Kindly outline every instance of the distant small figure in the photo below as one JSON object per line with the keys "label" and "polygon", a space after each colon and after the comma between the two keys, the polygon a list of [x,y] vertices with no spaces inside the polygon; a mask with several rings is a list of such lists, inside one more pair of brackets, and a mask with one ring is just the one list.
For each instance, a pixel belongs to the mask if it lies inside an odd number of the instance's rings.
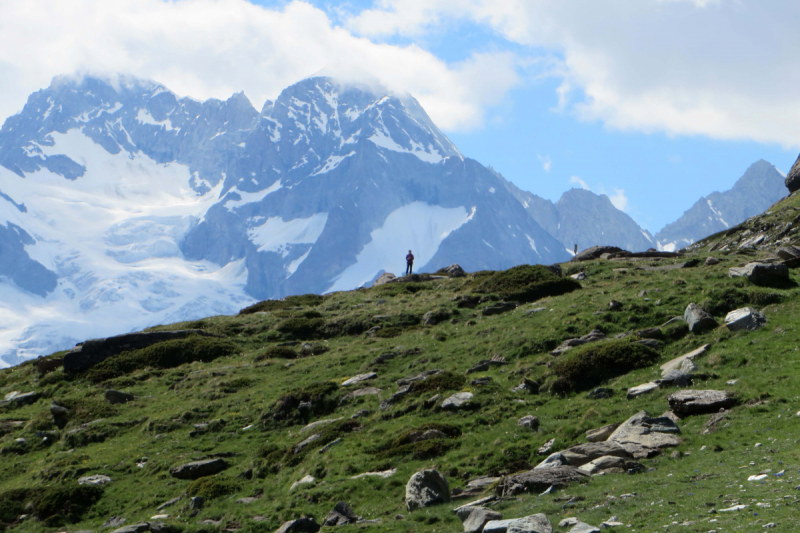
{"label": "distant small figure", "polygon": [[407,264],[406,275],[408,275],[412,274],[414,257],[411,250],[410,249],[406,257]]}

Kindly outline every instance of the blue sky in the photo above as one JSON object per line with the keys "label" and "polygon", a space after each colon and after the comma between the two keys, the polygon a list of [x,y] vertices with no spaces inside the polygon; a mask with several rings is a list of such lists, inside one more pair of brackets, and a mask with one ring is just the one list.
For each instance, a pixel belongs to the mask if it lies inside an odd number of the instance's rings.
{"label": "blue sky", "polygon": [[[654,233],[677,218],[702,196],[730,188],[751,164],[761,159],[771,162],[781,171],[788,172],[797,157],[797,149],[778,142],[758,142],[746,139],[719,139],[703,133],[684,134],[654,130],[644,131],[624,131],[606,124],[601,119],[586,120],[567,109],[559,109],[558,87],[563,81],[556,77],[542,77],[534,70],[524,71],[521,81],[507,92],[499,103],[486,107],[484,124],[474,129],[444,129],[464,154],[496,169],[518,186],[555,202],[570,187],[587,186],[596,193],[606,193],[644,228]],[[375,41],[400,46],[417,45],[450,64],[463,61],[476,52],[510,52],[525,57],[554,57],[565,60],[559,50],[521,44],[508,39],[488,25],[467,19],[450,19],[411,36],[398,34],[379,36]],[[349,17],[382,4],[368,1],[311,2],[329,15],[333,24],[346,27]],[[257,1],[261,5],[278,9],[288,2]],[[719,12],[720,24],[725,24],[723,14]]]}
{"label": "blue sky", "polygon": [[730,188],[751,164],[762,158],[788,172],[800,149],[800,54],[800,34],[792,23],[800,18],[800,2],[789,0],[359,0],[332,2],[292,0],[62,0],[30,0],[0,4],[0,119],[19,111],[29,94],[49,84],[51,77],[70,72],[120,72],[153,79],[184,96],[226,98],[242,89],[257,108],[292,83],[322,70],[347,79],[368,76],[391,90],[411,92],[465,155],[493,167],[520,187],[555,201],[570,187],[583,186],[607,196],[652,233],[678,217],[703,195]]}

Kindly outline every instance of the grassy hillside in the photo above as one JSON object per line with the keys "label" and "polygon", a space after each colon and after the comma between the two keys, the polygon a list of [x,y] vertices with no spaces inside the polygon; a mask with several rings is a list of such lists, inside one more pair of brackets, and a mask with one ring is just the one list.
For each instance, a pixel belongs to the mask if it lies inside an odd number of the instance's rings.
{"label": "grassy hillside", "polygon": [[[709,342],[712,348],[695,362],[707,379],[696,379],[690,388],[730,390],[740,401],[711,432],[703,433],[711,414],[692,416],[679,421],[681,445],[641,462],[643,473],[593,476],[548,494],[527,493],[488,504],[509,519],[544,512],[553,523],[571,515],[596,526],[614,516],[635,531],[757,531],[770,522],[789,532],[799,520],[800,449],[797,445],[800,407],[799,274],[779,286],[760,286],[727,275],[729,268],[772,255],[777,241],[798,241],[796,228],[786,227],[800,212],[798,197],[777,203],[769,213],[691,247],[681,259],[601,260],[563,265],[565,277],[584,270],[587,278],[578,284],[537,267],[388,284],[371,289],[263,303],[237,316],[220,316],[153,329],[201,329],[216,336],[195,336],[116,356],[84,373],[52,372],[40,378],[34,361],[0,372],[0,399],[13,392],[41,394],[31,405],[8,404],[0,408],[0,527],[18,532],[99,530],[110,517],[123,517],[127,526],[159,516],[169,526],[186,531],[209,530],[275,531],[284,521],[311,515],[320,523],[339,500],[370,522],[345,527],[382,531],[462,531],[453,509],[481,495],[408,512],[404,503],[406,481],[419,469],[435,468],[445,475],[456,495],[472,478],[502,476],[530,469],[546,456],[536,456],[537,448],[554,438],[553,452],[585,442],[585,431],[625,420],[643,409],[655,417],[670,409],[665,397],[679,389],[669,386],[628,401],[625,390],[660,377],[660,364]],[[721,325],[726,312],[747,305],[761,310],[769,321],[760,331],[731,333],[723,325],[702,334],[689,333],[683,321],[661,326],[682,313],[691,301],[703,306]],[[194,482],[170,476],[171,467],[216,456],[230,464],[224,472]],[[563,342],[594,330],[602,331],[608,339],[554,356],[549,353]],[[467,409],[442,410],[442,400],[461,390],[475,394]],[[444,371],[412,385],[407,393],[390,400],[399,388],[397,380],[432,370]],[[113,405],[104,400],[107,388],[132,393],[134,401]],[[515,310],[486,316],[482,309],[511,299],[521,303]],[[79,477],[104,474],[114,481],[101,487],[77,484]],[[590,399],[586,394],[597,385],[613,389],[611,399]],[[372,371],[378,377],[352,386],[341,386],[348,378]],[[539,417],[538,432],[516,425],[525,414]],[[414,442],[413,432],[439,429],[439,438]],[[539,392],[511,391],[527,378],[539,384]],[[761,232],[768,236],[754,247],[739,249],[738,245]],[[661,340],[655,350],[633,342],[643,335]],[[56,424],[50,409],[52,402],[69,410]],[[466,371],[491,358],[506,361],[475,372]],[[206,497],[202,510],[189,509],[190,496]],[[394,475],[353,478],[362,473],[394,470]],[[748,506],[735,512],[711,513],[739,504]],[[304,431],[307,423],[337,419]],[[379,388],[357,396],[347,394],[368,387]],[[181,500],[158,512],[157,508],[176,497]],[[297,445],[316,433],[319,437],[301,448]],[[709,255],[720,259],[717,265],[704,264]],[[749,476],[762,473],[767,478],[747,482]],[[316,480],[290,488],[309,475]]]}

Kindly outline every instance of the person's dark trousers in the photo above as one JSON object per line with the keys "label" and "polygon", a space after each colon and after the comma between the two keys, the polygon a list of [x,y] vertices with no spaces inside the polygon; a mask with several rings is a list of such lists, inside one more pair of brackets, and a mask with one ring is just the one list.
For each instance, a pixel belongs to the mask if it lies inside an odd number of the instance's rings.
{"label": "person's dark trousers", "polygon": [[407,263],[406,275],[408,275],[412,274],[413,267],[413,263]]}

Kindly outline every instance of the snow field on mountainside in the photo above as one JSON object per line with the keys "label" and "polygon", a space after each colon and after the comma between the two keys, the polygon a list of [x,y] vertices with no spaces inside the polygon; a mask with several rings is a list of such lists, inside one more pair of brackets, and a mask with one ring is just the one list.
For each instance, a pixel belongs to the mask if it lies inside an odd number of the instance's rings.
{"label": "snow field on mountainside", "polygon": [[333,280],[328,292],[347,290],[364,285],[370,281],[381,271],[392,272],[401,276],[405,269],[405,255],[410,248],[415,255],[415,269],[419,270],[434,256],[443,240],[453,232],[471,220],[476,210],[463,207],[446,208],[421,202],[413,202],[397,209],[388,216],[381,227],[371,232],[371,239],[356,257],[356,263],[350,266],[339,276]]}
{"label": "snow field on mountainside", "polygon": [[53,133],[54,146],[39,146],[45,155],[65,155],[87,168],[85,174],[73,182],[43,169],[22,179],[0,166],[0,176],[5,194],[28,210],[24,213],[15,208],[1,210],[0,223],[13,223],[25,229],[36,242],[24,248],[32,258],[59,275],[59,286],[43,300],[9,284],[2,284],[0,307],[0,353],[13,362],[67,348],[84,339],[129,331],[162,323],[199,318],[211,314],[232,313],[254,300],[244,292],[247,274],[242,261],[231,263],[222,268],[209,262],[191,262],[183,260],[178,243],[218,199],[222,184],[201,197],[189,187],[189,168],[175,163],[161,165],[140,153],[111,154],[76,129],[63,134]]}
{"label": "snow field on mountainside", "polygon": [[280,217],[271,217],[258,226],[248,229],[248,238],[258,247],[258,251],[274,252],[281,253],[284,258],[289,252],[287,245],[296,244],[314,244],[319,238],[327,223],[328,213],[318,213],[306,218],[298,218],[285,221]]}

